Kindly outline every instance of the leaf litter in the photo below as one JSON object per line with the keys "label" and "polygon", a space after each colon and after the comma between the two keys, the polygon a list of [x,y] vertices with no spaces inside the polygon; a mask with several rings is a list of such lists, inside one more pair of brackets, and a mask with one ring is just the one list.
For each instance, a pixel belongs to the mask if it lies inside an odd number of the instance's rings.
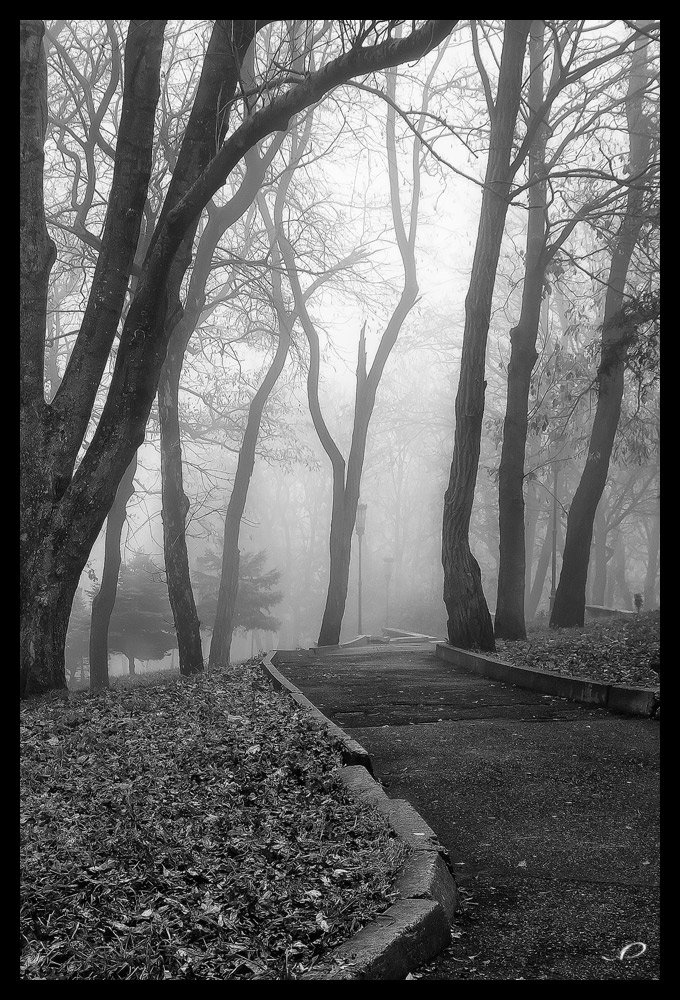
{"label": "leaf litter", "polygon": [[257,665],[249,663],[221,672],[208,671],[194,678],[163,677],[146,686],[121,686],[95,697],[80,692],[65,699],[45,696],[24,702],[21,708],[21,974],[23,979],[296,979],[395,900],[395,876],[407,852],[377,809],[356,802],[336,775],[341,755],[324,728],[265,681]]}
{"label": "leaf litter", "polygon": [[660,676],[649,667],[650,660],[658,659],[660,638],[660,611],[656,610],[632,616],[620,616],[588,622],[581,628],[550,629],[546,627],[529,626],[526,641],[496,640],[496,658],[521,666],[525,666],[560,674],[586,678],[599,682],[658,688]]}

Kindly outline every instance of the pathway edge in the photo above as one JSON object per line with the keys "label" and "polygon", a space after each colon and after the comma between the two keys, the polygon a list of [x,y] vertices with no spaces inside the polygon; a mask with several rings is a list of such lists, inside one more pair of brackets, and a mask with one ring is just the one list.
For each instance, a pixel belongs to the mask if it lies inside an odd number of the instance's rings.
{"label": "pathway edge", "polygon": [[410,854],[399,871],[396,882],[399,899],[346,942],[331,950],[317,966],[301,976],[301,980],[402,980],[423,962],[429,961],[451,943],[451,923],[458,904],[457,888],[447,853],[423,818],[406,800],[390,799],[374,777],[370,757],[366,750],[323,714],[275,665],[276,651],[270,651],[260,661],[260,667],[278,690],[285,690],[294,701],[325,726],[342,747],[343,766],[336,773],[357,800],[369,802],[382,812],[397,836],[409,846]]}
{"label": "pathway edge", "polygon": [[557,674],[529,667],[523,667],[456,647],[444,642],[438,642],[435,647],[435,653],[438,658],[466,670],[525,689],[564,698],[571,701],[594,705],[612,713],[641,717],[653,717],[659,706],[659,690],[652,688],[638,688],[626,685],[602,683],[575,676]]}

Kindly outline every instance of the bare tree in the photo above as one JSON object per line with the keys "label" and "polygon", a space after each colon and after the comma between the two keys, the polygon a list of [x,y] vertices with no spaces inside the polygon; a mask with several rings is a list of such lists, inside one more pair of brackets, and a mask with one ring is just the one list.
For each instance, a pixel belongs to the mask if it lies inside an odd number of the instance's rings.
{"label": "bare tree", "polygon": [[105,555],[100,588],[92,601],[89,646],[90,688],[91,694],[109,688],[108,662],[109,650],[108,637],[111,618],[115,604],[121,560],[121,537],[126,518],[126,506],[134,491],[134,478],[137,466],[137,457],[136,452],[119,485],[114,502],[107,517],[105,537]]}
{"label": "bare tree", "polygon": [[260,385],[251,400],[233,484],[225,518],[220,583],[209,660],[211,667],[229,665],[239,578],[240,553],[239,540],[241,524],[254,467],[257,444],[264,407],[286,363],[290,346],[294,317],[286,307],[282,290],[281,273],[282,269],[278,238],[283,226],[283,211],[293,174],[304,153],[309,141],[313,118],[312,111],[306,117],[303,133],[300,137],[296,127],[292,127],[290,161],[279,180],[276,192],[273,219],[263,195],[259,195],[257,201],[260,213],[264,219],[270,242],[272,301],[277,319],[277,345],[270,364]]}
{"label": "bare tree", "polygon": [[[495,626],[495,637],[520,640],[526,637],[522,583],[525,574],[524,501],[523,493],[529,393],[532,371],[538,357],[536,346],[542,300],[545,294],[547,270],[578,224],[600,224],[606,213],[615,213],[630,184],[639,184],[639,179],[616,174],[602,154],[601,115],[616,113],[620,100],[618,86],[622,73],[620,57],[636,38],[635,33],[627,35],[623,42],[606,45],[573,70],[574,40],[579,38],[583,22],[569,22],[560,29],[552,24],[553,64],[548,94],[543,94],[543,68],[548,49],[544,22],[534,21],[530,38],[529,130],[540,115],[528,159],[529,195],[525,267],[520,318],[510,334],[511,352],[508,368],[506,409],[499,474],[500,561]],[[557,225],[551,225],[555,211],[547,196],[550,182],[552,203],[557,185],[562,185],[562,202],[570,192],[570,150],[581,149],[589,136],[596,139],[593,147],[602,158],[602,176],[610,169],[611,177],[584,175],[584,152],[574,157],[573,182],[585,186],[581,207],[565,212],[563,208]],[[577,81],[581,86],[554,115],[559,128],[559,142],[546,159],[546,145],[550,122],[549,113],[561,90]],[[590,69],[599,69],[602,80],[591,81]],[[611,66],[611,72],[603,75],[604,64]]]}
{"label": "bare tree", "polygon": [[470,549],[468,535],[479,459],[485,388],[485,359],[492,298],[512,179],[519,165],[512,157],[515,126],[520,103],[523,62],[531,20],[507,20],[505,27],[496,99],[492,99],[490,84],[480,61],[479,66],[484,78],[491,131],[478,234],[467,299],[459,385],[455,406],[456,422],[453,454],[449,483],[444,500],[442,559],[444,570],[444,600],[448,616],[448,639],[451,644],[467,648],[475,645],[484,650],[494,650],[493,626],[482,588],[480,568]]}
{"label": "bare tree", "polygon": [[388,358],[405,320],[416,301],[418,293],[415,252],[420,190],[421,131],[427,114],[431,83],[440,61],[436,60],[424,85],[420,115],[413,140],[412,155],[412,191],[408,226],[404,226],[396,152],[395,124],[396,118],[396,78],[394,73],[387,73],[387,97],[386,140],[391,211],[396,239],[404,271],[404,281],[399,300],[383,333],[369,371],[367,365],[364,322],[359,340],[354,412],[350,449],[346,462],[323,417],[319,397],[320,350],[318,333],[307,311],[291,246],[282,243],[283,257],[301,320],[310,347],[310,361],[307,385],[311,417],[321,444],[331,463],[333,487],[329,546],[330,558],[328,590],[318,641],[319,646],[339,644],[348,587],[352,534],[355,524],[368,431],[378,387]]}
{"label": "bare tree", "polygon": [[[211,114],[196,131],[199,146],[209,132],[213,144],[207,165],[188,148],[184,155],[187,169],[176,171],[140,270],[138,287],[123,325],[106,401],[91,442],[75,468],[95,398],[114,341],[137,248],[151,170],[155,115],[158,99],[164,20],[130,21],[125,48],[123,99],[107,213],[85,315],[60,387],[50,405],[44,399],[44,360],[47,292],[54,251],[46,230],[43,197],[43,148],[46,120],[46,79],[42,21],[21,22],[21,391],[22,564],[21,693],[64,686],[64,647],[69,611],[82,569],[114,499],[119,482],[143,438],[173,325],[168,319],[178,309],[177,290],[190,260],[188,236],[205,206],[247,152],[264,137],[287,128],[291,118],[350,79],[421,57],[439,44],[455,26],[456,21],[428,21],[404,38],[393,38],[394,22],[358,23],[350,47],[300,79],[283,78],[272,99],[263,85],[258,106],[221,141]],[[214,27],[215,45],[223,47],[227,69],[223,81],[227,95],[246,50],[264,21],[217,21]],[[194,100],[199,109],[213,82],[206,69]]]}
{"label": "bare tree", "polygon": [[561,572],[551,616],[551,626],[568,627],[584,624],[585,595],[594,517],[605,485],[621,409],[626,358],[635,333],[634,319],[626,308],[626,285],[629,266],[645,220],[645,181],[649,179],[654,138],[650,120],[643,109],[650,41],[644,30],[650,22],[644,21],[637,26],[643,31],[635,41],[626,105],[630,150],[629,171],[639,182],[628,189],[625,211],[616,238],[608,279],[602,328],[601,353],[597,376],[598,399],[585,467],[569,510],[566,539]]}

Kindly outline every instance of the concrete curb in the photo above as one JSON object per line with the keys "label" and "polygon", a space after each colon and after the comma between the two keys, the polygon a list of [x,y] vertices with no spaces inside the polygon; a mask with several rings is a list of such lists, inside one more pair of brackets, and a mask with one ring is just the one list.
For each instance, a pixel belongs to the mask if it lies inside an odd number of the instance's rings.
{"label": "concrete curb", "polygon": [[373,770],[369,754],[358,742],[350,738],[344,731],[325,716],[303,695],[301,691],[286,678],[276,667],[274,662],[278,653],[274,651],[266,654],[260,662],[261,667],[278,690],[286,690],[293,699],[328,729],[332,737],[340,743],[343,765],[348,766],[359,765],[363,767],[373,776]]}
{"label": "concrete curb", "polygon": [[371,804],[382,812],[395,832],[412,850],[399,873],[396,884],[399,897],[391,906],[364,927],[348,941],[332,950],[316,967],[301,976],[301,980],[404,980],[410,971],[433,958],[451,942],[451,922],[457,906],[457,889],[446,851],[439,843],[434,832],[406,800],[390,799],[372,775],[370,756],[360,745],[319,711],[273,664],[277,654],[269,652],[260,662],[261,668],[279,690],[286,690],[293,699],[326,727],[342,746],[343,767],[337,772],[340,778],[357,800]]}
{"label": "concrete curb", "polygon": [[582,703],[595,705],[612,713],[641,717],[653,717],[659,706],[659,691],[653,688],[636,688],[626,685],[601,683],[574,676],[561,675],[526,667],[522,667],[439,642],[435,647],[436,657],[454,665],[489,678],[512,684],[518,687]]}

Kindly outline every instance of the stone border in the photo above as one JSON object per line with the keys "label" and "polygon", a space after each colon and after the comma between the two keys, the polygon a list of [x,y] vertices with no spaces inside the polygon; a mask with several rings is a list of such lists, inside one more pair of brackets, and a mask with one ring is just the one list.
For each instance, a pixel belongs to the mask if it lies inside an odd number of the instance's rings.
{"label": "stone border", "polygon": [[455,647],[447,643],[439,642],[434,649],[437,657],[469,671],[525,689],[599,707],[613,713],[641,717],[654,717],[659,707],[659,691],[653,688],[639,688],[618,684],[608,684],[574,676],[556,674],[529,667],[522,667]]}
{"label": "stone border", "polygon": [[352,739],[339,727],[320,712],[309,699],[279,671],[275,665],[278,651],[271,651],[260,661],[260,665],[278,690],[286,690],[293,699],[329,730],[330,735],[340,743],[343,765],[348,766],[361,765],[373,776],[373,771],[369,753],[357,742]]}
{"label": "stone border", "polygon": [[278,690],[285,690],[303,708],[324,725],[342,747],[343,766],[337,773],[354,797],[379,809],[397,834],[410,847],[410,854],[397,876],[396,887],[399,897],[392,905],[367,924],[348,941],[336,947],[311,970],[301,976],[301,980],[404,980],[410,971],[439,954],[451,941],[451,924],[457,905],[457,888],[447,854],[434,833],[408,801],[389,798],[374,778],[369,753],[319,711],[275,666],[276,652],[269,652],[260,662],[261,668]]}

